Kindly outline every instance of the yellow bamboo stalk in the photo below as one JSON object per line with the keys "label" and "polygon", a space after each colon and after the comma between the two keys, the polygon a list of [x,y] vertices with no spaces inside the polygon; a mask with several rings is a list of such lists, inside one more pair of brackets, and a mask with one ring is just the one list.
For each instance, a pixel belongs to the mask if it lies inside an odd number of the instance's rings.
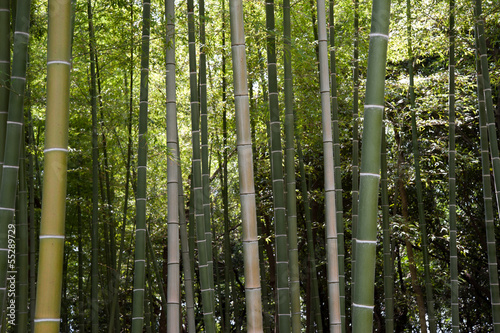
{"label": "yellow bamboo stalk", "polygon": [[37,290],[35,318],[35,332],[46,333],[59,332],[61,300],[62,272],[63,263],[66,185],[67,162],[69,101],[71,35],[70,22],[71,7],[70,0],[49,0],[49,9],[48,51],[47,70],[47,98],[45,155],[43,193]]}

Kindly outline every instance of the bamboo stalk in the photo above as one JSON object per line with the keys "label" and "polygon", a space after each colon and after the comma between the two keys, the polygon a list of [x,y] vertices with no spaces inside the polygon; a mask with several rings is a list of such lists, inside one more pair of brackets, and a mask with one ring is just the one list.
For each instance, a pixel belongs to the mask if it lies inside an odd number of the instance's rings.
{"label": "bamboo stalk", "polygon": [[71,31],[71,3],[67,0],[50,0],[49,5],[49,19],[47,69],[47,101],[44,170],[42,212],[40,232],[40,243],[36,303],[35,324],[34,331],[38,333],[58,332],[60,321],[62,270],[64,251],[66,183],[66,175],[68,147],[68,132],[70,77]]}

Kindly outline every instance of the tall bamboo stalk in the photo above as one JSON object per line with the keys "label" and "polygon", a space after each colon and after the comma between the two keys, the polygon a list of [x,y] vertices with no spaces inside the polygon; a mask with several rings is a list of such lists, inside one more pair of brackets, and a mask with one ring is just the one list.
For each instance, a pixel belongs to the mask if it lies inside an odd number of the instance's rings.
{"label": "tall bamboo stalk", "polygon": [[167,26],[166,47],[166,68],[167,72],[166,81],[166,94],[167,100],[166,104],[167,136],[167,148],[171,154],[167,161],[168,220],[168,244],[167,303],[167,318],[168,332],[179,332],[181,325],[180,317],[181,313],[180,308],[180,256],[179,213],[179,181],[180,177],[177,157],[179,156],[178,147],[177,114],[176,104],[175,51],[175,9],[174,0],[170,0],[165,2],[165,11]]}
{"label": "tall bamboo stalk", "polygon": [[388,190],[387,167],[387,145],[385,123],[384,124],[382,141],[381,162],[381,189],[383,229],[383,253],[384,275],[385,312],[385,332],[390,333],[394,331],[394,301],[393,296],[394,292],[393,263],[391,247],[391,231],[389,217],[389,199]]}
{"label": "tall bamboo stalk", "polygon": [[[15,25],[13,59],[8,101],[8,113],[5,134],[5,142],[2,177],[0,188],[0,310],[2,314],[0,318],[0,330],[4,329],[3,323],[5,318],[7,278],[15,281],[15,260],[8,260],[10,254],[13,259],[15,252],[15,233],[14,216],[16,196],[21,142],[23,142],[24,102],[29,35],[30,15],[31,0],[19,0],[17,4],[16,21]],[[9,28],[5,33],[9,33]]]}
{"label": "tall bamboo stalk", "polygon": [[[481,155],[483,188],[483,197],[485,209],[485,222],[488,264],[488,268],[490,288],[490,294],[492,311],[493,327],[495,333],[500,332],[500,296],[498,272],[498,266],[496,252],[496,240],[494,222],[493,200],[491,188],[491,177],[490,172],[491,168],[490,161],[490,156],[491,152],[488,148],[488,132],[489,128],[486,113],[486,106],[484,86],[485,78],[482,72],[481,59],[476,59],[476,65],[478,86],[477,88],[480,128]],[[476,44],[478,38],[480,34],[476,34]]]}
{"label": "tall bamboo stalk", "polygon": [[338,249],[337,236],[336,213],[334,164],[333,149],[332,124],[330,100],[329,74],[326,25],[325,0],[317,0],[317,6],[318,28],[318,37],[320,68],[320,88],[322,112],[324,179],[325,197],[324,201],[325,207],[327,265],[328,265],[327,277],[328,285],[329,320],[330,332],[340,333],[342,331],[340,309],[340,289],[338,265]]}
{"label": "tall bamboo stalk", "polygon": [[455,173],[456,160],[455,127],[456,127],[455,116],[455,0],[450,0],[449,3],[449,100],[449,114],[448,118],[449,124],[449,145],[448,152],[449,174],[449,210],[450,232],[450,272],[451,294],[452,330],[453,333],[459,333],[459,292],[458,269],[457,236],[456,213],[456,171]]}
{"label": "tall bamboo stalk", "polygon": [[291,323],[290,308],[290,304],[288,252],[288,243],[286,217],[283,172],[282,160],[281,133],[278,94],[275,26],[274,7],[274,0],[266,1],[267,56],[269,89],[270,143],[270,154],[272,173],[271,171],[274,210],[276,255],[276,278],[277,310],[278,318],[277,325],[279,332],[284,333],[289,332]]}
{"label": "tall bamboo stalk", "polygon": [[44,178],[41,225],[40,230],[40,242],[35,322],[34,332],[59,332],[62,280],[62,270],[64,250],[64,238],[66,187],[66,171],[68,148],[68,129],[70,78],[71,30],[71,3],[67,0],[49,0],[49,19],[47,66],[47,99],[44,170]]}
{"label": "tall bamboo stalk", "polygon": [[245,285],[245,291],[247,326],[247,333],[263,332],[261,293],[256,210],[253,169],[253,159],[251,137],[247,77],[243,7],[241,0],[230,0],[230,17],[233,71],[233,78],[237,136],[238,158],[242,227]]}
{"label": "tall bamboo stalk", "polygon": [[485,104],[486,118],[486,123],[488,130],[489,144],[493,170],[493,178],[495,186],[495,192],[498,212],[500,215],[500,162],[498,144],[497,136],[493,103],[489,71],[488,58],[486,43],[484,24],[484,17],[482,11],[482,0],[475,0],[475,8],[477,43],[480,60],[481,72],[483,80],[483,87]]}
{"label": "tall bamboo stalk", "polygon": [[140,106],[139,115],[139,130],[138,134],[139,138],[138,153],[137,182],[136,205],[136,228],[135,251],[134,279],[133,296],[132,323],[132,333],[136,333],[143,332],[144,322],[145,277],[146,245],[146,203],[147,183],[146,179],[147,167],[147,133],[148,111],[148,88],[149,66],[150,17],[150,3],[143,0],[143,21],[142,38],[141,71]]}
{"label": "tall bamboo stalk", "polygon": [[358,48],[359,44],[359,4],[358,0],[354,0],[354,31],[353,54],[353,95],[352,118],[352,192],[352,247],[351,270],[351,294],[354,294],[355,284],[355,280],[354,280],[356,264],[356,255],[357,249],[355,245],[356,243],[358,226],[359,212],[359,137],[358,128],[359,124],[358,120],[359,114],[359,52]]}
{"label": "tall bamboo stalk", "polygon": [[[9,0],[1,0],[0,3],[0,166],[3,166],[4,158],[7,120],[9,101],[10,61],[11,54],[10,53],[10,15]],[[0,182],[2,177],[3,167],[0,167]]]}
{"label": "tall bamboo stalk", "polygon": [[411,0],[407,0],[407,29],[408,35],[407,39],[408,47],[408,54],[409,86],[410,100],[411,116],[412,140],[415,175],[415,181],[417,192],[417,196],[419,223],[421,235],[424,273],[427,311],[430,333],[436,333],[436,321],[434,309],[434,302],[429,264],[428,245],[427,226],[425,216],[423,198],[423,192],[420,171],[420,160],[419,153],[418,132],[416,124],[415,98],[414,87],[414,82],[413,65],[414,59],[412,47],[411,18]]}
{"label": "tall bamboo stalk", "polygon": [[29,272],[28,253],[29,249],[28,234],[28,200],[27,195],[25,154],[25,147],[21,146],[21,157],[19,163],[19,186],[18,197],[19,197],[17,205],[18,209],[16,214],[17,226],[16,225],[17,242],[16,251],[17,249],[16,261],[17,269],[16,302],[16,326],[17,333],[23,333],[28,332],[28,276]]}
{"label": "tall bamboo stalk", "polygon": [[286,207],[288,226],[288,234],[289,256],[290,284],[291,316],[292,332],[297,333],[301,332],[300,282],[299,277],[298,240],[297,223],[295,165],[295,152],[294,141],[295,124],[294,119],[293,96],[292,53],[291,35],[290,0],[283,0],[283,7],[284,47],[284,83],[285,105],[285,132],[286,150],[285,159],[286,181]]}
{"label": "tall bamboo stalk", "polygon": [[381,143],[382,135],[382,123],[384,108],[385,71],[389,34],[390,0],[374,0],[372,7],[372,19],[368,60],[365,106],[364,105],[363,146],[361,157],[359,211],[358,233],[356,237],[356,263],[354,280],[356,284],[354,291],[352,309],[353,333],[371,332],[373,324],[375,263],[376,253],[376,244],[378,201],[378,192],[380,176]]}
{"label": "tall bamboo stalk", "polygon": [[314,315],[314,318],[311,318],[310,322],[314,323],[315,322],[317,326],[317,332],[322,333],[323,331],[323,327],[319,295],[315,253],[315,249],[313,237],[311,214],[310,210],[309,197],[307,189],[307,182],[301,146],[301,141],[299,136],[297,142],[297,151],[298,155],[301,181],[301,188],[302,198],[304,205],[304,214],[306,226],[308,261],[309,261],[311,286],[312,291],[310,296]]}
{"label": "tall bamboo stalk", "polygon": [[346,332],[345,285],[345,265],[344,230],[343,207],[343,197],[341,171],[339,123],[339,111],[337,93],[337,82],[335,37],[334,16],[334,0],[329,0],[329,22],[330,44],[330,71],[331,93],[332,123],[333,132],[334,166],[335,187],[336,199],[336,219],[337,229],[338,251],[339,278],[340,290],[340,308],[341,314],[342,332]]}
{"label": "tall bamboo stalk", "polygon": [[209,333],[215,331],[214,303],[212,299],[213,293],[210,281],[213,280],[213,271],[210,270],[209,261],[209,253],[213,249],[207,244],[206,233],[206,227],[203,203],[203,188],[200,141],[200,106],[196,65],[195,32],[194,9],[193,0],[187,0],[188,24],[189,58],[190,83],[192,142],[193,151],[192,154],[192,186],[194,210],[194,214],[196,229],[198,252],[198,259],[200,280],[205,328]]}
{"label": "tall bamboo stalk", "polygon": [[92,129],[92,219],[92,223],[91,240],[92,244],[91,261],[91,323],[92,333],[97,333],[99,330],[99,320],[98,316],[99,310],[98,298],[99,278],[99,265],[98,261],[99,249],[99,231],[98,227],[99,205],[99,169],[98,160],[99,156],[97,126],[97,94],[96,71],[96,61],[95,40],[93,24],[92,1],[88,0],[88,18],[89,40],[90,62],[90,86]]}

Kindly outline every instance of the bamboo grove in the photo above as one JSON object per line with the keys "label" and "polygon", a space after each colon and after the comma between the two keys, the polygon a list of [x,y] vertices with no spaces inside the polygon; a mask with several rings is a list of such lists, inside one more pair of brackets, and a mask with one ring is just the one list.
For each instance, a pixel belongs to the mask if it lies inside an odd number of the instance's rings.
{"label": "bamboo grove", "polygon": [[500,5],[493,1],[337,0],[323,1],[258,0],[140,1],[114,0],[0,0],[0,276],[1,332],[446,332],[500,332],[500,293],[498,279],[500,200],[500,165],[497,131],[500,125]]}

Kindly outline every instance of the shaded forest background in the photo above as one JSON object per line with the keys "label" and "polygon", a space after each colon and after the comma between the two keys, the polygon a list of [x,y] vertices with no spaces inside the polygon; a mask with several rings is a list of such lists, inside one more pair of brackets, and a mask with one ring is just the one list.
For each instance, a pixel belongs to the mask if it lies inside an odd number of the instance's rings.
{"label": "shaded forest background", "polygon": [[[119,230],[125,221],[124,262],[119,287],[120,318],[123,327],[129,327],[132,302],[135,199],[133,195],[125,202],[128,144],[131,137],[132,165],[136,165],[139,86],[140,85],[141,6],[124,0],[92,1],[99,97],[99,180],[93,179],[89,44],[87,2],[75,1],[62,332],[74,332],[83,320],[86,330],[90,329],[90,258],[91,258],[92,181],[99,181],[99,239],[100,325],[104,330],[109,323],[109,284],[120,241]],[[436,0],[415,1],[412,5],[412,44],[414,57],[416,112],[428,237],[430,268],[439,331],[450,331],[450,312],[448,191],[448,3]],[[206,1],[208,126],[210,160],[211,221],[212,219],[216,315],[219,330],[225,307],[230,306],[232,331],[245,330],[242,244],[232,90],[223,101],[223,79],[232,87],[231,65],[223,78],[221,62],[230,58],[229,14],[224,14],[221,1]],[[479,142],[473,6],[469,1],[456,1],[457,239],[459,254],[461,332],[492,332]],[[398,332],[419,332],[417,307],[409,271],[410,260],[404,242],[410,242],[414,248],[414,261],[419,272],[418,284],[424,286],[410,123],[406,1],[392,1],[386,88],[386,129],[388,142],[389,198],[390,198],[392,241],[394,246],[395,330]],[[300,175],[297,161],[297,189],[306,182],[311,206],[316,261],[324,326],[328,323],[320,98],[319,97],[316,9],[312,0],[292,2],[292,60],[296,137],[302,146],[306,177]],[[272,185],[268,149],[268,82],[267,83],[265,3],[259,0],[244,1],[255,172],[255,183],[264,270],[262,270],[264,317],[273,322],[275,279]],[[166,281],[167,196],[166,159],[171,158],[165,138],[165,34],[164,3],[152,2],[150,71],[149,70],[147,224],[157,262]],[[345,233],[347,312],[350,306],[351,221],[352,221],[354,9],[352,0],[338,0],[335,5],[335,31]],[[27,152],[35,157],[34,172],[36,221],[40,219],[46,89],[47,2],[33,0],[26,102]],[[184,193],[189,204],[192,149],[189,90],[188,33],[186,3],[177,2],[177,108]],[[491,81],[498,125],[500,110],[500,5],[494,1],[483,1]],[[297,190],[298,208],[300,281],[303,325],[311,333],[311,267],[308,266],[303,194]],[[224,303],[225,268],[228,265],[224,256],[223,194],[221,187],[222,153],[227,150],[231,258],[235,283],[231,295],[231,305]],[[359,90],[361,136],[371,2],[359,2]],[[165,325],[156,277],[151,269],[147,272],[151,331],[160,331]],[[378,250],[374,320],[377,333],[384,330],[382,246]],[[277,33],[278,83],[283,86],[282,33]],[[222,144],[222,117],[224,108],[228,110],[228,145]],[[282,31],[281,3],[276,4],[276,31]],[[199,304],[196,306],[197,322],[202,327],[202,314]],[[136,172],[133,166],[131,184],[135,192]],[[196,297],[199,297],[199,285],[195,277]],[[134,110],[129,118],[129,105],[132,102]],[[123,219],[124,206],[128,208],[126,220]],[[189,205],[184,210],[189,220]],[[280,104],[284,103],[280,87]]]}

